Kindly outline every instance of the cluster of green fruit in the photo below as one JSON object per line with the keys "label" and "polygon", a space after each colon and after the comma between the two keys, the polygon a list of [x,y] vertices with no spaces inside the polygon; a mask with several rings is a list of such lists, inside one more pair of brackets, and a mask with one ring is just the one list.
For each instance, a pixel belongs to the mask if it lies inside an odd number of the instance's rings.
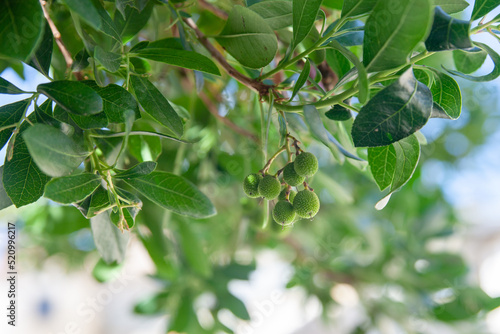
{"label": "cluster of green fruit", "polygon": [[[296,156],[296,160],[290,162],[275,175],[264,173],[254,173],[247,176],[244,181],[244,191],[248,197],[253,198],[262,197],[269,200],[279,199],[272,212],[275,222],[283,226],[290,225],[300,218],[313,218],[319,210],[320,206],[320,202],[317,196],[305,181],[306,177],[311,177],[318,171],[318,162],[316,158],[312,153],[306,152],[302,152]],[[304,189],[297,192],[291,188],[296,187],[302,184],[304,185]],[[282,184],[278,177],[282,174],[285,187],[282,190]]]}

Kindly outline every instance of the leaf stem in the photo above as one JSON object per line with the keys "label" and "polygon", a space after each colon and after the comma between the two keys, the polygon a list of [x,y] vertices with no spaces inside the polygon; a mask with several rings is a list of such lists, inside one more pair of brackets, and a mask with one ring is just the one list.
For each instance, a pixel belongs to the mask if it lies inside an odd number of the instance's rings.
{"label": "leaf stem", "polygon": [[471,33],[474,34],[475,34],[486,28],[495,23],[500,22],[500,16],[497,16],[492,20],[486,23],[482,24],[479,25],[472,29],[471,28]]}

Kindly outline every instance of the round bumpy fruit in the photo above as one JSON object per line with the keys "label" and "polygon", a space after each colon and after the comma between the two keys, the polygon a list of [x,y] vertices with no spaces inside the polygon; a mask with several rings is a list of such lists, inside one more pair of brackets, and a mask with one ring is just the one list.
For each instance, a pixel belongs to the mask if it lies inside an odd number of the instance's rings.
{"label": "round bumpy fruit", "polygon": [[250,174],[245,178],[243,186],[244,190],[244,191],[247,196],[251,198],[256,198],[260,197],[259,190],[258,192],[258,188],[260,181],[264,178],[259,174]]}
{"label": "round bumpy fruit", "polygon": [[[293,203],[293,201],[297,193],[295,190],[291,189],[289,195],[289,202]],[[278,200],[286,200],[286,186],[285,189],[282,190],[278,198]]]}
{"label": "round bumpy fruit", "polygon": [[283,170],[283,179],[288,185],[292,186],[296,186],[304,182],[305,178],[304,176],[298,175],[296,171],[295,170],[294,164],[295,163],[291,162],[287,164]]}
{"label": "round bumpy fruit", "polygon": [[298,192],[294,199],[293,206],[295,211],[297,215],[303,218],[313,218],[318,212],[320,207],[320,203],[319,199],[315,193],[307,189]]}
{"label": "round bumpy fruit", "polygon": [[273,210],[272,213],[275,222],[283,226],[290,225],[294,220],[296,216],[293,205],[289,202],[287,201],[282,200],[278,201]]}
{"label": "round bumpy fruit", "polygon": [[258,191],[260,195],[261,196],[268,200],[272,200],[276,198],[280,194],[281,190],[281,184],[279,180],[274,176],[270,175],[265,175],[261,181],[259,183],[258,187]]}
{"label": "round bumpy fruit", "polygon": [[318,168],[318,162],[316,157],[311,153],[307,152],[303,152],[297,156],[294,162],[294,166],[295,172],[299,175],[304,177],[308,177],[312,176],[317,172]]}

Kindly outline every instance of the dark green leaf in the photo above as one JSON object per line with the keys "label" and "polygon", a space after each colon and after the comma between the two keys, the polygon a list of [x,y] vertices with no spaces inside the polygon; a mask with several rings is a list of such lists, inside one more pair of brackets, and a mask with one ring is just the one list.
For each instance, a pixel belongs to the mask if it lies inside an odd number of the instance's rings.
{"label": "dark green leaf", "polygon": [[457,71],[445,69],[450,73],[457,76],[464,78],[471,81],[478,82],[492,81],[493,80],[500,76],[500,57],[492,48],[485,44],[477,42],[474,43],[489,54],[494,64],[493,70],[489,74],[482,76],[473,76],[461,73]]}
{"label": "dark green leaf", "polygon": [[342,78],[351,68],[351,64],[344,55],[337,50],[329,48],[326,51],[326,59],[327,63],[331,68],[338,78]]}
{"label": "dark green leaf", "polygon": [[112,176],[115,178],[122,179],[130,179],[142,176],[147,175],[154,171],[156,167],[157,163],[152,161],[147,161],[138,164],[129,169],[120,171],[116,175]]}
{"label": "dark green leaf", "polygon": [[434,0],[434,5],[436,6],[440,6],[446,13],[450,14],[460,12],[467,8],[470,4],[465,0]]}
{"label": "dark green leaf", "polygon": [[250,320],[250,316],[244,303],[239,299],[234,296],[228,292],[228,293],[219,296],[220,307],[228,309],[236,316],[241,319],[246,320]]}
{"label": "dark green leaf", "polygon": [[63,0],[66,4],[71,10],[77,14],[87,23],[96,30],[100,30],[102,25],[102,21],[98,11],[94,5],[93,0]]}
{"label": "dark green leaf", "polygon": [[374,96],[360,111],[353,124],[352,131],[352,136],[355,146],[360,147],[371,147],[388,145],[409,136],[424,126],[431,114],[432,108],[432,95],[429,88],[416,80],[411,69],[409,69],[394,83],[384,89]]}
{"label": "dark green leaf", "polygon": [[310,69],[311,65],[309,60],[308,59],[305,63],[303,68],[295,84],[292,95],[290,98],[290,102],[295,97],[300,90],[306,83],[309,77]]}
{"label": "dark green leaf", "polygon": [[393,6],[393,2],[389,1],[379,1],[367,21],[365,27],[365,35],[363,51],[364,58],[363,62],[368,72],[372,72],[385,70],[393,68],[406,64],[409,56],[418,43],[425,38],[432,20],[432,9],[431,0],[400,0],[397,6]]}
{"label": "dark green leaf", "polygon": [[434,82],[431,88],[434,103],[433,114],[436,107],[446,115],[449,119],[456,119],[461,115],[462,99],[460,89],[456,81],[451,77],[441,72],[435,71],[434,76]]}
{"label": "dark green leaf", "polygon": [[[8,195],[16,207],[20,207],[34,202],[40,198],[43,194],[45,185],[51,178],[40,171],[30,155],[22,135],[18,134],[13,149],[13,155],[11,160],[6,160],[4,165],[3,184]],[[22,124],[20,134],[23,134],[24,130],[29,126],[27,122]],[[36,123],[35,115],[30,115],[29,119],[32,123]]]}
{"label": "dark green leaf", "polygon": [[344,107],[339,105],[335,105],[334,107],[325,113],[325,116],[332,120],[337,121],[346,121],[352,118],[352,115],[350,110]]}
{"label": "dark green leaf", "polygon": [[214,215],[216,211],[213,205],[207,197],[202,193],[190,182],[182,177],[170,173],[155,171],[148,175],[124,181],[138,191],[144,196],[156,204],[180,214],[190,216],[197,218],[204,218]]}
{"label": "dark green leaf", "polygon": [[500,5],[500,3],[496,0],[475,0],[474,8],[472,13],[471,20],[475,20],[484,16]]}
{"label": "dark green leaf", "polygon": [[74,58],[75,58],[72,66],[72,70],[75,71],[81,71],[85,69],[89,66],[89,63],[88,58],[91,56],[87,53],[86,49],[82,49],[76,54]]}
{"label": "dark green leaf", "polygon": [[148,59],[164,63],[189,69],[197,70],[203,72],[220,76],[220,71],[213,61],[207,57],[196,52],[183,50],[163,48],[154,48],[148,47],[137,52],[137,56]]}
{"label": "dark green leaf", "polygon": [[15,58],[24,61],[29,60],[40,41],[44,30],[44,26],[45,22],[39,0],[25,0],[21,1],[11,0],[0,0],[0,24],[1,28],[0,39],[0,57]]}
{"label": "dark green leaf", "polygon": [[131,76],[130,80],[136,96],[138,100],[144,109],[144,111],[150,115],[159,123],[170,129],[173,133],[179,137],[182,136],[183,130],[183,125],[181,120],[173,108],[168,101],[154,85],[146,78],[135,76]]}
{"label": "dark green leaf", "polygon": [[0,94],[22,94],[26,92],[22,90],[17,87],[8,81],[1,77],[0,78]]}
{"label": "dark green leaf", "polygon": [[342,17],[352,17],[361,15],[370,12],[375,6],[378,0],[344,0],[342,11]]}
{"label": "dark green leaf", "polygon": [[151,0],[142,10],[136,7],[131,6],[127,6],[121,14],[115,13],[114,20],[115,25],[120,33],[121,38],[123,43],[126,43],[132,39],[147,23],[151,15],[154,4]]}
{"label": "dark green leaf", "polygon": [[122,232],[112,223],[109,214],[109,210],[90,219],[92,233],[94,238],[94,242],[97,249],[105,262],[109,264],[114,262],[121,263],[124,259],[128,242],[130,236],[129,232]]}
{"label": "dark green leaf", "polygon": [[279,124],[280,142],[280,146],[283,146],[285,143],[287,139],[287,126],[286,117],[284,114],[280,113],[279,112],[278,119]]}
{"label": "dark green leaf", "polygon": [[106,127],[108,124],[108,120],[105,113],[103,112],[89,116],[82,116],[74,114],[69,114],[70,117],[74,122],[77,126],[84,130],[95,129],[100,129]]}
{"label": "dark green leaf", "polygon": [[168,327],[167,333],[174,332],[187,332],[186,330],[189,325],[192,321],[191,319],[196,316],[193,309],[193,301],[188,291],[179,298],[179,305],[177,306],[175,315],[173,315]]}
{"label": "dark green leaf", "polygon": [[310,32],[313,27],[319,11],[322,0],[293,0],[293,38],[292,43],[290,49],[292,50],[303,41]]}
{"label": "dark green leaf", "polygon": [[418,163],[420,152],[420,145],[415,135],[412,135],[408,137],[387,146],[377,147],[370,147],[368,150],[368,160],[372,174],[381,191],[390,186],[390,191],[393,192],[403,186],[412,176]]}
{"label": "dark green leaf", "polygon": [[113,52],[108,52],[106,51],[101,47],[97,45],[94,49],[94,57],[104,68],[110,72],[116,72],[120,69],[121,61],[121,55]]}
{"label": "dark green leaf", "polygon": [[[27,99],[6,105],[0,107],[0,128],[4,127],[18,123],[25,114],[28,107],[31,103],[31,99]],[[11,127],[0,131],[0,150],[6,144],[14,131],[15,127]]]}
{"label": "dark green leaf", "polygon": [[94,192],[101,183],[101,177],[95,174],[87,173],[80,174],[54,178],[46,184],[44,196],[56,202],[63,204],[69,204],[83,200]]}
{"label": "dark green leaf", "polygon": [[470,24],[468,21],[458,20],[445,13],[440,7],[435,7],[434,20],[429,36],[425,42],[426,49],[429,51],[437,51],[461,49],[467,49],[472,47],[472,43],[469,34],[469,28]]}
{"label": "dark green leaf", "polygon": [[[347,47],[361,45],[363,44],[364,36],[364,23],[358,20],[353,21],[349,21],[345,24],[344,24],[335,37],[330,38],[325,44],[332,40],[338,41],[342,46]],[[330,25],[331,29],[337,23],[335,22]]]}
{"label": "dark green leaf", "polygon": [[457,70],[465,74],[469,74],[474,72],[480,68],[483,64],[487,56],[487,52],[479,48],[475,48],[467,51],[461,50],[454,50],[453,55],[454,63]]}
{"label": "dark green leaf", "polygon": [[62,80],[38,85],[37,91],[47,96],[68,112],[80,115],[91,115],[99,113],[103,110],[103,105],[101,97],[92,89],[81,82]]}
{"label": "dark green leaf", "polygon": [[210,259],[208,258],[206,253],[203,249],[201,242],[197,236],[190,227],[188,222],[179,222],[178,227],[180,235],[182,249],[187,261],[193,270],[195,272],[200,275],[204,277],[210,277],[212,274],[212,269]]}
{"label": "dark green leaf", "polygon": [[3,172],[4,166],[0,166],[0,210],[4,210],[3,209],[8,207],[13,204],[11,200],[7,194],[3,184]]}
{"label": "dark green leaf", "polygon": [[43,36],[40,44],[35,53],[28,64],[36,69],[45,76],[48,77],[49,75],[49,71],[52,58],[53,46],[53,35],[49,25],[46,24]]}
{"label": "dark green leaf", "polygon": [[242,65],[251,68],[262,68],[271,62],[276,54],[277,48],[277,39],[274,32],[260,15],[249,9],[235,4],[232,8],[225,26],[220,35],[216,37],[217,42]]}
{"label": "dark green leaf", "polygon": [[265,1],[257,3],[248,8],[252,10],[260,15],[264,19],[271,29],[276,30],[282,29],[292,25],[293,21],[292,10],[292,2],[286,1],[273,0],[271,1]]}
{"label": "dark green leaf", "polygon": [[81,147],[70,138],[60,131],[50,126],[42,124],[36,124],[24,132],[23,137],[29,150],[30,154],[37,165],[45,174],[54,177],[64,176],[70,174],[74,169],[78,167],[89,154]]}
{"label": "dark green leaf", "polygon": [[106,190],[101,186],[94,191],[94,193],[90,196],[92,197],[85,199],[90,201],[89,202],[87,213],[84,215],[88,218],[91,218],[95,216],[101,210],[109,206],[110,204],[109,198],[108,191]]}
{"label": "dark green leaf", "polygon": [[97,10],[98,14],[100,17],[102,26],[100,30],[101,31],[112,39],[115,44],[114,47],[118,47],[121,42],[121,38],[120,33],[118,29],[108,13],[103,7],[99,0],[91,0]]}

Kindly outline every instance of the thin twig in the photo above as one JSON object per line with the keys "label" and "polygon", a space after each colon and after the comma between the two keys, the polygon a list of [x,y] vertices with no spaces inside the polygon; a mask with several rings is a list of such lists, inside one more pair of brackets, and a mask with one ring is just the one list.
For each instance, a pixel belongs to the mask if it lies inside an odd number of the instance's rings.
{"label": "thin twig", "polygon": [[210,53],[224,69],[228,74],[237,80],[241,83],[258,92],[260,96],[267,95],[272,86],[263,83],[257,80],[252,79],[246,76],[239,72],[227,62],[225,58],[210,42],[207,38],[198,28],[195,22],[190,18],[184,18],[184,22],[192,29],[193,29],[197,37],[200,42]]}
{"label": "thin twig", "polygon": [[204,0],[199,0],[198,3],[200,6],[210,11],[217,16],[225,20],[228,18],[228,14],[223,10],[217,7],[212,4],[207,2]]}
{"label": "thin twig", "polygon": [[209,99],[205,93],[200,93],[199,97],[203,102],[211,114],[225,125],[230,128],[235,132],[249,138],[254,142],[259,143],[259,140],[256,135],[255,135],[249,131],[242,128],[235,124],[227,118],[220,115],[216,109],[216,107],[213,102]]}

